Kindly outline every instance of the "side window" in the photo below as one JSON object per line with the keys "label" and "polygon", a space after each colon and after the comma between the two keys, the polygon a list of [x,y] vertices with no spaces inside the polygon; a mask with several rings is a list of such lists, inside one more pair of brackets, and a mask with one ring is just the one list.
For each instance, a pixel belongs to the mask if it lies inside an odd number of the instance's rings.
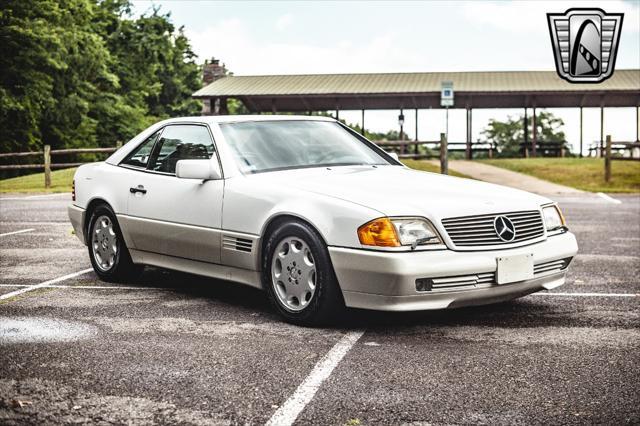
{"label": "side window", "polygon": [[172,125],[166,127],[159,140],[154,151],[149,169],[156,171],[168,173],[175,173],[175,170],[177,161],[185,159],[210,159],[214,152],[214,146],[210,136],[208,130],[205,126],[191,125]]}
{"label": "side window", "polygon": [[161,131],[159,130],[149,137],[143,142],[131,153],[120,163],[126,165],[138,168],[146,168],[149,160],[154,143]]}

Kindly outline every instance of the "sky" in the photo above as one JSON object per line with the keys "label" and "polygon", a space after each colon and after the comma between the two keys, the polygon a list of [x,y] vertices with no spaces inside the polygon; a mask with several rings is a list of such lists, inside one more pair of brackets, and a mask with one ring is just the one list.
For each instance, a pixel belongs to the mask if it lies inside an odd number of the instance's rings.
{"label": "sky", "polygon": [[[610,13],[625,13],[615,69],[640,68],[640,0],[584,1],[577,2],[555,1],[448,2],[428,1],[401,2],[371,1],[341,2],[323,1],[285,2],[163,1],[134,1],[134,16],[146,13],[154,6],[170,14],[175,26],[183,26],[200,61],[216,56],[236,75],[389,72],[550,70],[555,69],[546,17],[547,12],[562,13],[571,7],[599,7]],[[615,140],[636,140],[636,110],[632,108],[607,108],[605,112],[605,132]],[[445,113],[440,110],[420,110],[418,134],[421,140],[436,140],[445,127]],[[368,129],[381,132],[397,128],[398,111],[366,111],[365,122]],[[473,111],[473,139],[477,140],[490,119],[504,120],[507,116],[522,114],[522,110],[477,110]],[[548,109],[565,121],[564,131],[570,144],[577,146],[579,138],[579,109]],[[584,108],[584,135],[585,145],[600,138],[600,109]],[[464,141],[466,136],[464,110],[451,110],[449,117],[449,141]],[[415,111],[405,111],[405,129],[410,137],[414,137]],[[361,121],[361,111],[341,111],[340,117],[355,124]]]}

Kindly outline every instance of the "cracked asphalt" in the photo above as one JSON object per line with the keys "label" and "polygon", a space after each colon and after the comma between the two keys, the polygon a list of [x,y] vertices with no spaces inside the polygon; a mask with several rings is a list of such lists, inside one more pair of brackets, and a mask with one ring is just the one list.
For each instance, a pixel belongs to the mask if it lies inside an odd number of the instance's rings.
{"label": "cracked asphalt", "polygon": [[[260,291],[239,285],[149,267],[138,282],[126,284],[101,283],[92,272],[0,301],[0,424],[92,423],[97,424],[264,424],[270,419],[346,332],[364,330],[364,335],[352,346],[297,417],[296,424],[364,425],[369,424],[640,424],[640,197],[636,195],[613,195],[623,203],[615,204],[591,194],[557,197],[581,248],[571,267],[567,284],[548,294],[536,294],[498,305],[433,312],[394,314],[351,310],[339,326],[323,329],[300,328],[280,322]],[[87,249],[73,236],[66,215],[69,194],[40,197],[0,196],[0,295],[89,268]],[[33,231],[2,235],[27,229]]]}

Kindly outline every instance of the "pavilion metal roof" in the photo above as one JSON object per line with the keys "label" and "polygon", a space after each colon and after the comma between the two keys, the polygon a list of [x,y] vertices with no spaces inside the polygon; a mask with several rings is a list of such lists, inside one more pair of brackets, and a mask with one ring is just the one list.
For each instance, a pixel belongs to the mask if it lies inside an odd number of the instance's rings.
{"label": "pavilion metal roof", "polygon": [[314,109],[373,109],[402,107],[409,108],[439,107],[439,99],[442,81],[453,81],[456,97],[456,107],[488,108],[530,106],[600,106],[603,102],[607,106],[637,106],[640,102],[640,69],[616,70],[613,76],[604,82],[596,84],[572,84],[560,78],[555,71],[461,72],[338,74],[240,76],[228,76],[214,82],[194,93],[194,98],[239,98],[252,110],[304,111]]}

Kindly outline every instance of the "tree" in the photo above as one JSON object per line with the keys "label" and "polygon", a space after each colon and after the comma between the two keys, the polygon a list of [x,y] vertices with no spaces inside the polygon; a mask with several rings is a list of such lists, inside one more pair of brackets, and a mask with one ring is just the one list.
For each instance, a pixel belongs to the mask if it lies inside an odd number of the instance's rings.
{"label": "tree", "polygon": [[174,27],[168,14],[163,14],[156,8],[149,14],[132,20],[129,0],[3,0],[0,10],[0,151],[40,150],[45,143],[55,148],[74,147],[113,146],[118,141],[125,141],[153,122],[176,115],[194,115],[200,112],[200,102],[192,99],[191,94],[201,87],[200,70],[183,29]]}
{"label": "tree", "polygon": [[[514,117],[509,116],[507,121],[490,120],[489,124],[481,133],[481,141],[493,143],[497,148],[498,156],[505,157],[517,157],[522,156],[522,143],[524,143],[524,136],[523,115]],[[556,149],[539,149],[539,155],[553,154],[562,148],[569,150],[564,132],[562,130],[563,120],[546,111],[542,110],[536,113],[537,143],[551,144]],[[531,116],[528,121],[529,143],[531,143],[532,137],[532,121]]]}

